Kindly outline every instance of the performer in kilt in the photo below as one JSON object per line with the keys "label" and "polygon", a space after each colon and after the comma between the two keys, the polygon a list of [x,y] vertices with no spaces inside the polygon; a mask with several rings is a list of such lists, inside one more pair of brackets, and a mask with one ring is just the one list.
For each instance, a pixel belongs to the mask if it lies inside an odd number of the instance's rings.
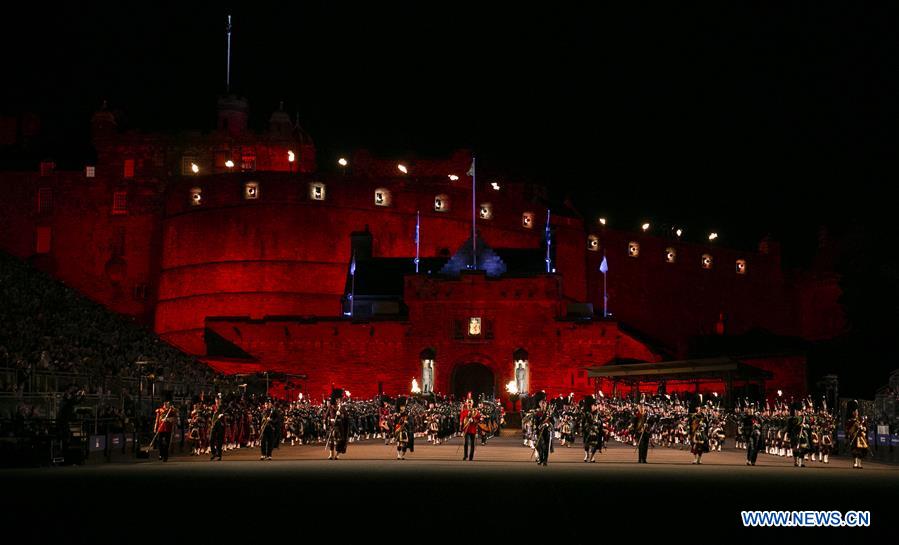
{"label": "performer in kilt", "polygon": [[869,447],[867,437],[867,422],[865,417],[860,416],[858,402],[852,399],[847,405],[846,432],[846,436],[854,461],[853,468],[862,469],[862,461],[867,455]]}
{"label": "performer in kilt", "polygon": [[797,401],[790,405],[790,416],[787,421],[785,433],[790,445],[791,453],[794,459],[794,466],[799,467],[804,467],[803,460],[809,449],[809,439],[808,426],[803,408],[802,403]]}
{"label": "performer in kilt", "polygon": [[597,451],[601,452],[604,440],[604,431],[601,413],[599,411],[599,405],[593,396],[588,396],[584,402],[584,409],[581,427],[583,435],[585,456],[584,457],[584,462],[588,462],[595,463],[595,455]]}
{"label": "performer in kilt", "polygon": [[701,464],[701,458],[704,453],[709,451],[708,434],[708,420],[704,411],[705,410],[701,403],[702,398],[700,394],[699,399],[700,403],[695,406],[695,410],[690,417],[690,430],[691,452],[694,456],[693,464]]}
{"label": "performer in kilt", "polygon": [[394,418],[394,434],[396,442],[397,460],[404,460],[406,452],[414,452],[414,427],[412,417],[409,412],[405,397],[400,397],[397,401],[397,412]]}
{"label": "performer in kilt", "polygon": [[349,434],[349,422],[348,415],[343,405],[343,397],[344,391],[341,389],[333,389],[331,395],[329,405],[327,412],[328,416],[327,423],[329,430],[326,445],[329,452],[328,460],[335,460],[339,459],[339,455],[346,453]]}
{"label": "performer in kilt", "polygon": [[755,411],[754,406],[748,406],[742,420],[742,435],[746,444],[747,454],[747,459],[746,464],[754,466],[763,440],[762,438],[760,421]]}
{"label": "performer in kilt", "polygon": [[553,442],[554,423],[552,411],[546,400],[546,396],[545,392],[538,392],[535,396],[537,407],[533,417],[534,425],[536,432],[536,443],[535,448],[537,459],[537,464],[545,466],[547,465],[549,453],[553,452],[552,440]]}

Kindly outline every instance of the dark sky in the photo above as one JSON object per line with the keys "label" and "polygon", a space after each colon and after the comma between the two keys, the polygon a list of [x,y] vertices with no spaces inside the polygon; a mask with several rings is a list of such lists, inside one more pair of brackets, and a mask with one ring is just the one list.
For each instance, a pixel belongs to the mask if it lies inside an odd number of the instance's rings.
{"label": "dark sky", "polygon": [[473,147],[486,171],[543,182],[567,192],[586,214],[604,213],[618,226],[635,227],[643,220],[685,224],[695,238],[715,228],[728,245],[751,246],[769,230],[784,240],[812,244],[819,223],[838,233],[882,201],[870,198],[893,185],[899,125],[899,92],[896,7],[889,3],[850,3],[836,7],[810,1],[763,7],[756,2],[715,2],[699,7],[670,2],[547,2],[527,8],[523,2],[368,2],[356,4],[338,0],[273,7],[257,2],[233,2],[230,7],[150,2],[58,6],[5,16],[0,38],[7,53],[1,107],[38,110],[65,135],[85,128],[87,116],[104,99],[125,112],[131,127],[210,128],[214,118],[214,98],[224,87],[225,15],[233,12],[233,88],[250,99],[254,123],[262,125],[281,99],[315,137],[326,169],[337,155],[362,146],[386,153],[441,154],[458,147]]}

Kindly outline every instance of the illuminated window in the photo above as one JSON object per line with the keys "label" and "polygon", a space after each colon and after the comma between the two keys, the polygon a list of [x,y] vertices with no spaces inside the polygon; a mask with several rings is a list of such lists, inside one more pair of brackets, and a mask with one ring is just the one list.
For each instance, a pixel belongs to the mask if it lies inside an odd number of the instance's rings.
{"label": "illuminated window", "polygon": [[445,194],[440,194],[435,197],[434,202],[434,210],[438,212],[445,212],[449,211],[450,207],[450,201],[449,197]]}
{"label": "illuminated window", "polygon": [[676,257],[677,253],[675,248],[670,247],[665,250],[665,259],[667,263],[676,263]]}
{"label": "illuminated window", "polygon": [[713,259],[711,255],[709,254],[704,254],[703,253],[701,262],[702,264],[702,268],[705,269],[711,269],[713,264]]}
{"label": "illuminated window", "polygon": [[532,229],[534,225],[534,214],[531,212],[524,212],[522,215],[522,226],[525,228]]}
{"label": "illuminated window", "polygon": [[259,183],[255,181],[251,181],[244,184],[244,198],[248,200],[258,199],[259,195]]}
{"label": "illuminated window", "polygon": [[220,150],[216,150],[214,154],[214,166],[217,171],[227,170],[228,169],[233,168],[234,164],[231,157],[231,151],[227,149]]}
{"label": "illuminated window", "polygon": [[199,206],[203,203],[202,193],[202,189],[198,187],[195,187],[190,190],[190,199],[191,205],[195,206]]}
{"label": "illuminated window", "polygon": [[48,226],[39,226],[36,230],[36,244],[35,251],[39,254],[45,254],[50,252],[51,244],[51,228]]}
{"label": "illuminated window", "polygon": [[123,174],[124,178],[133,178],[135,170],[135,163],[134,159],[125,159],[124,164],[124,170]]}
{"label": "illuminated window", "polygon": [[599,238],[595,235],[590,234],[587,238],[587,249],[590,251],[599,251],[600,245]]}
{"label": "illuminated window", "polygon": [[312,200],[324,201],[326,196],[326,188],[324,183],[320,182],[313,182],[309,184],[309,195]]}
{"label": "illuminated window", "polygon": [[491,203],[481,203],[479,209],[479,215],[480,219],[489,220],[493,218],[493,208]]}
{"label": "illuminated window", "polygon": [[745,260],[743,259],[739,259],[737,260],[736,261],[736,273],[739,274],[746,274],[747,268],[747,264]]}
{"label": "illuminated window", "polygon": [[96,167],[94,166],[86,166],[85,169],[85,176],[88,178],[94,178],[96,174]]}
{"label": "illuminated window", "polygon": [[640,244],[635,241],[631,241],[628,245],[628,255],[635,258],[639,256],[640,250]]}
{"label": "illuminated window", "polygon": [[38,189],[37,198],[37,210],[39,214],[48,213],[52,210],[52,188],[43,187]]}
{"label": "illuminated window", "polygon": [[127,214],[127,191],[117,191],[113,193],[112,214]]}
{"label": "illuminated window", "polygon": [[480,317],[470,317],[469,319],[468,336],[480,336],[482,328],[481,327],[482,323]]}
{"label": "illuminated window", "polygon": [[384,188],[377,188],[374,193],[374,204],[377,206],[390,206],[392,201],[390,191]]}
{"label": "illuminated window", "polygon": [[241,156],[241,170],[246,171],[256,171],[256,155],[254,150],[244,150]]}
{"label": "illuminated window", "polygon": [[182,157],[181,171],[182,175],[195,175],[194,169],[194,165],[198,165],[196,156],[190,155],[186,155]]}

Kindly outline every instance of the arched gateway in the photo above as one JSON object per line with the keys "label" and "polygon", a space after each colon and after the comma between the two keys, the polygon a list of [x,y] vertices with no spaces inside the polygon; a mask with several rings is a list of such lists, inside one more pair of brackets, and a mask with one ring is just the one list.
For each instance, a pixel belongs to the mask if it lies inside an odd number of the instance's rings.
{"label": "arched gateway", "polygon": [[454,368],[452,378],[452,392],[457,400],[465,399],[470,392],[473,399],[477,400],[481,394],[491,399],[495,396],[496,391],[495,376],[492,370],[488,366],[478,363],[467,363],[458,365]]}

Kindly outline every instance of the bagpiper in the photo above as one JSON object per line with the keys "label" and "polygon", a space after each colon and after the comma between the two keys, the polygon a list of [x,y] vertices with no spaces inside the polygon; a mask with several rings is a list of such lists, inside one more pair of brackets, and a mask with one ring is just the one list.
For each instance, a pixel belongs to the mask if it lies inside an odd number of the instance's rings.
{"label": "bagpiper", "polygon": [[860,416],[859,411],[859,406],[857,400],[851,400],[847,405],[846,434],[848,442],[854,461],[853,468],[862,469],[862,461],[867,455],[869,447],[867,437],[867,422],[865,417]]}
{"label": "bagpiper", "polygon": [[809,448],[809,442],[808,425],[804,413],[802,403],[798,402],[791,403],[790,412],[791,414],[787,421],[787,425],[785,431],[785,436],[789,438],[791,453],[794,459],[794,466],[799,467],[804,467],[803,460]]}
{"label": "bagpiper", "polygon": [[701,394],[699,397],[700,403],[695,406],[695,410],[690,417],[690,430],[691,452],[694,456],[693,464],[701,464],[701,458],[704,453],[709,451],[708,438],[708,421],[701,403]]}
{"label": "bagpiper", "polygon": [[414,452],[414,428],[412,424],[412,419],[409,413],[405,397],[400,397],[397,401],[397,412],[394,419],[394,434],[396,442],[397,460],[404,460],[406,451]]}
{"label": "bagpiper", "polygon": [[339,455],[346,453],[347,445],[349,434],[349,423],[348,416],[343,405],[343,397],[344,391],[341,389],[332,389],[329,405],[327,411],[328,418],[327,422],[329,429],[326,445],[329,452],[328,460],[335,460],[339,459]]}

